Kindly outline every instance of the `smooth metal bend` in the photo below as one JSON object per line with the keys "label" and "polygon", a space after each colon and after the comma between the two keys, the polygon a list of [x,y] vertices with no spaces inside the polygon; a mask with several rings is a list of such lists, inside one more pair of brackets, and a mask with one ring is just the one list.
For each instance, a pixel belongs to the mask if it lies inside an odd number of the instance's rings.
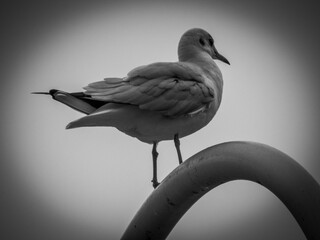
{"label": "smooth metal bend", "polygon": [[217,186],[230,181],[242,179],[256,182],[264,186],[276,195],[286,206],[295,218],[306,236],[310,240],[320,239],[320,186],[304,168],[291,158],[278,150],[262,144],[249,142],[229,142],[210,147],[198,153],[187,160],[168,175],[158,187],[146,200],[127,228],[121,239],[123,240],[136,239],[165,239],[179,220],[193,204],[209,191]]}

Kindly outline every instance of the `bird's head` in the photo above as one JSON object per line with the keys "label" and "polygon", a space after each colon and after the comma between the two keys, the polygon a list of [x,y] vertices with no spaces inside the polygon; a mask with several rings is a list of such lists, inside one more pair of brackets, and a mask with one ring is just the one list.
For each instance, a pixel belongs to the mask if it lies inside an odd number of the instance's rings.
{"label": "bird's head", "polygon": [[178,50],[179,60],[181,61],[185,61],[198,56],[204,55],[208,55],[213,59],[217,59],[225,63],[230,64],[228,60],[217,51],[214,44],[214,40],[210,34],[204,30],[199,28],[193,28],[184,33],[181,38],[179,43]]}

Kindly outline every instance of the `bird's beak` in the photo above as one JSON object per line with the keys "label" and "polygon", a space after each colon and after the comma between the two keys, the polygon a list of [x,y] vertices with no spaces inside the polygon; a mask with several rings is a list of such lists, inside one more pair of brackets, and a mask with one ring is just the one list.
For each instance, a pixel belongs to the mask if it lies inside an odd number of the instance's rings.
{"label": "bird's beak", "polygon": [[219,53],[215,47],[213,47],[213,56],[211,56],[215,59],[217,59],[229,65],[230,65],[230,63],[224,56]]}
{"label": "bird's beak", "polygon": [[216,54],[216,58],[221,61],[229,65],[230,65],[229,61],[222,55],[217,52]]}

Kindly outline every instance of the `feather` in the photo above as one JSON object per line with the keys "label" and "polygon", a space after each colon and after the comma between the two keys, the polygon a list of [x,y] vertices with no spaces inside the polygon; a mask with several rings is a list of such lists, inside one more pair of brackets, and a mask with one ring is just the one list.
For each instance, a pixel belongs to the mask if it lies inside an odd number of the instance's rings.
{"label": "feather", "polygon": [[176,63],[166,63],[162,62],[148,65],[137,68],[128,73],[127,77],[123,79],[111,78],[107,78],[103,81],[93,83],[84,88],[85,94],[89,95],[93,99],[109,102],[124,103],[138,106],[141,110],[158,111],[167,116],[174,116],[187,114],[200,108],[205,104],[213,99],[211,86],[207,86],[201,69],[193,64],[180,62]]}
{"label": "feather", "polygon": [[103,81],[105,84],[112,85],[112,84],[117,85],[122,83],[126,80],[122,78],[104,78],[104,81]]}
{"label": "feather", "polygon": [[172,99],[164,101],[162,101],[158,99],[154,99],[154,100],[140,105],[140,109],[155,111],[162,111],[160,112],[166,111],[172,107],[173,106],[177,104],[178,100]]}
{"label": "feather", "polygon": [[76,97],[75,97],[68,93],[59,90],[52,94],[52,95],[54,99],[80,112],[87,114],[89,114],[95,111],[96,109],[96,108],[84,101]]}

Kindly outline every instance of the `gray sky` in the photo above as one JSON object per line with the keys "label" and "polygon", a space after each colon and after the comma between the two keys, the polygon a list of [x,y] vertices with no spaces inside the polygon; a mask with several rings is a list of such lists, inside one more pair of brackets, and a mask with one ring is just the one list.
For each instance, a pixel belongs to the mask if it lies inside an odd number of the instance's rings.
{"label": "gray sky", "polygon": [[[65,131],[66,124],[82,115],[44,96],[30,95],[31,91],[44,91],[55,88],[71,91],[78,91],[90,82],[101,80],[105,77],[124,76],[134,67],[152,62],[177,60],[177,45],[181,35],[190,28],[200,27],[210,32],[220,53],[227,57],[232,65],[218,64],[224,76],[224,92],[221,107],[212,122],[202,130],[181,140],[181,148],[184,159],[211,145],[234,140],[256,141],[273,146],[294,158],[320,182],[319,143],[319,75],[318,66],[320,49],[318,45],[320,36],[318,25],[319,20],[314,6],[297,4],[290,1],[279,3],[251,1],[186,1],[173,3],[162,1],[157,3],[137,1],[116,3],[97,1],[40,2],[28,1],[18,5],[12,4],[2,8],[1,70],[2,82],[1,108],[3,112],[1,120],[1,149],[3,168],[1,190],[6,194],[1,205],[7,231],[2,234],[12,234],[12,239],[114,239],[119,238],[144,200],[152,192],[151,181],[152,173],[151,146],[129,137],[113,128],[86,128]],[[170,235],[168,239],[303,239],[303,233],[284,205],[269,191],[256,184],[243,181],[238,181],[222,185],[205,196],[184,216]],[[161,180],[179,164],[172,141],[159,144],[159,179]]]}

